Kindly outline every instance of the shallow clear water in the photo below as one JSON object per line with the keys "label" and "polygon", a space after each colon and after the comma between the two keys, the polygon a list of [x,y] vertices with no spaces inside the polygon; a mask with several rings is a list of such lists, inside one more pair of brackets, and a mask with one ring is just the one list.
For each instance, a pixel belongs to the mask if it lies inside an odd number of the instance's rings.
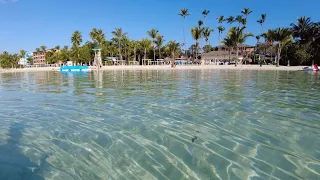
{"label": "shallow clear water", "polygon": [[153,179],[206,179],[320,179],[320,74],[300,72],[210,70],[169,70],[167,71],[112,71],[69,74],[71,73],[49,72],[0,74],[0,179]]}

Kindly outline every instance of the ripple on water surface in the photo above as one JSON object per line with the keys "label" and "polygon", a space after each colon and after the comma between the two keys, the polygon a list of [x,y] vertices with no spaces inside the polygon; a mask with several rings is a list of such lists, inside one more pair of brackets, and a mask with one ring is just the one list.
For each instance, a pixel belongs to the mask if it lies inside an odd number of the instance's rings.
{"label": "ripple on water surface", "polygon": [[317,73],[264,71],[190,70],[170,70],[168,71],[109,71],[71,74],[54,72],[20,73],[0,74],[0,166],[0,179],[154,179],[320,179],[320,100],[320,77]]}

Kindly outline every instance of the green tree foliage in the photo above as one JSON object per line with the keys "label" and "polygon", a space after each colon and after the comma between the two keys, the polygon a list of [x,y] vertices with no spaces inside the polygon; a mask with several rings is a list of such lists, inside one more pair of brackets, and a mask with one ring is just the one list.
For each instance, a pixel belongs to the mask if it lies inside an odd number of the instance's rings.
{"label": "green tree foliage", "polygon": [[228,48],[229,56],[229,63],[231,60],[231,56],[232,50],[235,46],[236,48],[236,41],[234,41],[231,37],[227,37],[221,42]]}
{"label": "green tree foliage", "polygon": [[190,16],[191,15],[188,10],[189,9],[183,8],[185,9],[181,9],[178,15],[182,17],[183,17],[184,21],[183,32],[184,42],[185,50],[186,48],[186,40],[185,25],[186,17]]}
{"label": "green tree foliage", "polygon": [[213,51],[214,51],[214,47],[210,45],[206,45],[203,47],[203,51],[206,53]]}
{"label": "green tree foliage", "polygon": [[230,28],[231,28],[233,23],[235,22],[235,18],[233,16],[229,16],[226,20],[228,24],[229,23],[230,24]]}
{"label": "green tree foliage", "polygon": [[73,46],[74,49],[75,47],[75,49],[79,47],[82,42],[82,35],[80,31],[76,31],[72,34],[71,41],[71,42]]}
{"label": "green tree foliage", "polygon": [[202,14],[204,17],[204,27],[206,23],[206,19],[210,12],[209,10],[203,10]]}
{"label": "green tree foliage", "polygon": [[122,59],[122,42],[121,42],[123,39],[127,34],[126,32],[123,32],[122,28],[115,28],[114,32],[113,30],[112,33],[115,37],[115,39],[113,40],[117,41],[118,45],[119,59]]}
{"label": "green tree foliage", "polygon": [[217,27],[219,34],[219,38],[218,36],[219,42],[219,44],[221,40],[221,36],[223,32],[224,30],[225,32],[225,28],[223,26],[219,26]]}
{"label": "green tree foliage", "polygon": [[169,53],[171,54],[172,61],[171,64],[173,67],[175,60],[175,56],[176,58],[178,54],[179,56],[179,50],[180,44],[178,42],[174,41],[169,41],[167,45]]}
{"label": "green tree foliage", "polygon": [[151,45],[152,43],[149,39],[145,38],[141,40],[140,45],[144,52],[144,59],[147,59],[147,51],[151,49]]}
{"label": "green tree foliage", "polygon": [[3,52],[0,56],[0,68],[17,68],[18,66],[18,62],[20,58],[20,55],[16,54],[10,54],[7,52]]}
{"label": "green tree foliage", "polygon": [[47,51],[46,52],[46,60],[48,64],[53,64],[57,63],[61,61],[62,62],[66,62],[69,58],[69,54],[68,49],[69,48],[65,47],[61,50],[60,51],[60,47],[59,45],[54,48]]}
{"label": "green tree foliage", "polygon": [[274,30],[274,41],[278,42],[277,43],[277,65],[278,67],[280,62],[281,56],[281,52],[284,46],[292,42],[293,38],[292,36],[292,32],[287,28],[278,28]]}
{"label": "green tree foliage", "polygon": [[20,50],[20,57],[24,58],[23,57],[25,56],[27,52],[24,50]]}
{"label": "green tree foliage", "polygon": [[204,17],[205,20],[206,18],[210,12],[209,10],[203,10],[202,14]]}
{"label": "green tree foliage", "polygon": [[[215,30],[208,28],[210,27],[207,27],[203,29],[203,37],[205,38],[206,46],[204,47],[208,47],[208,43],[211,33]],[[205,53],[207,53],[210,49],[206,49],[204,48]],[[205,60],[206,58],[206,54],[205,55]]]}
{"label": "green tree foliage", "polygon": [[[102,50],[101,52],[103,60],[110,56],[118,55],[119,59],[132,60],[138,61],[142,59],[156,59],[156,55],[160,58],[167,57],[172,57],[172,47],[177,47],[177,52],[174,52],[174,56],[182,55],[180,46],[184,46],[185,53],[194,57],[198,57],[199,51],[209,52],[216,49],[208,45],[209,39],[213,31],[211,27],[206,26],[206,18],[210,11],[205,9],[202,13],[204,19],[198,21],[191,30],[191,36],[196,42],[187,49],[186,46],[186,38],[184,28],[183,29],[184,42],[181,44],[175,41],[170,41],[165,45],[163,36],[159,35],[158,30],[154,29],[147,32],[147,34],[151,40],[144,38],[140,41],[129,39],[126,33],[120,28],[116,28],[112,32],[113,38],[106,41],[106,36],[102,29],[93,28],[89,35],[91,38],[91,42],[87,42],[82,45],[82,35],[80,31],[75,31],[70,38],[72,45],[70,49],[67,45],[63,47],[58,45],[51,49],[47,49],[46,45],[35,49],[37,52],[46,51],[46,61],[50,64],[70,60],[80,63],[88,63],[93,61],[95,53],[91,50],[96,46],[100,46]],[[298,18],[296,22],[292,24],[288,27],[271,29],[264,31],[264,26],[266,19],[266,14],[262,14],[257,21],[261,27],[261,33],[255,35],[256,43],[255,54],[259,54],[259,58],[266,60],[278,57],[277,65],[285,65],[290,61],[290,65],[310,65],[313,61],[320,64],[320,22],[313,21],[310,17],[305,16]],[[245,32],[247,26],[248,16],[253,12],[248,8],[244,8],[239,16],[230,16],[225,19],[223,15],[217,18],[218,24],[219,38],[219,42],[223,43],[229,51],[229,58],[234,50],[239,60],[239,47],[244,44],[248,37],[253,36],[253,34]],[[13,68],[18,67],[19,58],[25,56],[26,51],[21,50],[19,54],[10,54],[7,52],[0,54],[0,66],[4,68]],[[185,21],[187,17],[191,15],[187,9],[181,9],[179,14]],[[222,26],[224,21],[230,24],[230,28],[225,37],[224,34],[225,28]],[[203,48],[199,47],[199,40],[205,40],[206,44]],[[238,22],[237,27],[232,27],[234,22]],[[28,58],[29,63],[32,64],[32,58]],[[157,49],[160,53],[155,53]]]}
{"label": "green tree foliage", "polygon": [[159,53],[159,57],[161,60],[162,55],[161,57],[161,49],[163,45],[164,41],[165,43],[164,37],[159,34],[158,34],[156,38],[156,41],[155,42],[157,46]]}
{"label": "green tree foliage", "polygon": [[285,65],[286,65],[289,60],[291,65],[310,65],[313,63],[320,63],[319,58],[320,60],[320,22],[313,22],[310,17],[303,16],[297,19],[297,22],[290,25],[290,30],[293,36],[294,40],[292,43],[288,43],[283,46],[283,51],[281,51],[281,58],[279,63]]}
{"label": "green tree foliage", "polygon": [[86,44],[80,48],[80,53],[79,51],[80,57],[78,60],[79,63],[84,63],[88,64],[90,62],[94,60],[94,53],[92,49],[94,48],[95,44],[94,44],[90,42]]}
{"label": "green tree foliage", "polygon": [[72,46],[70,54],[70,59],[74,61],[75,62],[79,62],[80,58],[80,52],[79,54],[80,45],[82,42],[82,35],[80,31],[76,31],[72,34],[71,39]]}
{"label": "green tree foliage", "polygon": [[103,42],[103,40],[104,42],[106,37],[102,29],[98,29],[94,28],[89,34],[89,35],[95,44],[101,47]]}
{"label": "green tree foliage", "polygon": [[235,20],[240,24],[238,25],[240,28],[240,25],[243,21],[243,16],[241,15],[237,15]]}
{"label": "green tree foliage", "polygon": [[261,14],[261,18],[258,20],[256,21],[260,24],[261,28],[261,34],[263,31],[263,25],[266,19],[266,14]]}
{"label": "green tree foliage", "polygon": [[28,57],[27,60],[27,62],[30,64],[28,65],[33,65],[33,58],[32,57]]}
{"label": "green tree foliage", "polygon": [[198,23],[198,27],[201,28],[202,28],[202,27],[204,23],[202,20],[199,20]]}
{"label": "green tree foliage", "polygon": [[245,15],[245,19],[247,19],[248,15],[252,13],[253,11],[252,12],[249,8],[245,8],[240,12]]}
{"label": "green tree foliage", "polygon": [[[200,28],[197,26],[193,28],[191,28],[191,33],[192,37],[196,42],[196,57],[198,56],[199,44],[199,40],[202,38],[203,34],[203,28]],[[172,44],[174,41],[171,41]]]}
{"label": "green tree foliage", "polygon": [[219,24],[221,25],[224,21],[227,21],[223,18],[225,17],[221,15],[217,18]]}
{"label": "green tree foliage", "polygon": [[40,46],[41,51],[46,51],[47,47],[45,45],[41,45],[43,46]]}
{"label": "green tree foliage", "polygon": [[155,57],[156,57],[155,53],[155,49],[156,39],[158,35],[158,30],[156,29],[152,29],[149,31],[147,31],[147,36],[148,34],[150,38],[152,38],[153,49],[153,53],[154,57],[153,59],[155,62]]}
{"label": "green tree foliage", "polygon": [[234,44],[236,51],[236,56],[238,61],[239,57],[239,48],[240,44],[244,44],[248,37],[250,37],[254,35],[251,33],[244,33],[245,27],[234,27],[229,30],[227,38]]}

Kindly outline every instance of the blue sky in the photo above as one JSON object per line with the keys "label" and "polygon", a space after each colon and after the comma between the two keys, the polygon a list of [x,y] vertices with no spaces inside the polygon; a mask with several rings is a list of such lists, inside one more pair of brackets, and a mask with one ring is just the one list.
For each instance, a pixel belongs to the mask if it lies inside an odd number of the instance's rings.
{"label": "blue sky", "polygon": [[[309,16],[315,21],[320,21],[320,13],[318,13],[320,5],[320,0],[314,0],[301,1],[295,0],[271,0],[267,1],[251,0],[226,0],[222,1],[204,0],[112,0],[0,0],[0,51],[18,52],[21,48],[29,51],[33,51],[41,45],[45,45],[49,48],[59,45],[62,46],[67,45],[71,46],[70,39],[71,33],[79,29],[82,33],[84,42],[90,39],[88,35],[92,28],[102,28],[106,34],[108,40],[112,37],[111,32],[115,27],[120,27],[126,32],[128,32],[129,38],[138,40],[147,36],[145,32],[155,27],[164,36],[166,40],[176,40],[183,43],[183,34],[182,32],[183,22],[181,17],[177,15],[180,9],[184,8],[188,8],[192,15],[186,20],[186,30],[188,46],[195,42],[191,38],[189,29],[197,24],[198,20],[203,19],[202,12],[205,9],[212,11],[207,18],[207,25],[216,29],[210,40],[212,45],[218,45],[217,17],[220,15],[228,16],[232,15],[237,16],[245,6],[254,11],[248,18],[248,31],[258,35],[260,32],[260,26],[256,21],[262,13],[267,13],[267,18],[264,29],[289,26],[293,22],[300,16]],[[247,43],[253,44],[257,41],[252,37]],[[230,25],[225,23],[224,26],[228,29]]]}

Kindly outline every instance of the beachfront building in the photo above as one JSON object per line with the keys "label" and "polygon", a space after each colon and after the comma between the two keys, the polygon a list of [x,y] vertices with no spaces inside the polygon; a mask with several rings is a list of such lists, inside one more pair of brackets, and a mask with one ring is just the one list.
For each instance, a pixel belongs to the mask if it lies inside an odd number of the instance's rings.
{"label": "beachfront building", "polygon": [[[245,52],[243,51],[248,52],[252,52],[254,50],[255,46],[253,46],[245,44],[240,44],[238,48],[239,52]],[[218,51],[228,51],[229,49],[228,47],[224,45],[219,45],[221,46],[217,46]],[[233,48],[234,50],[236,49],[234,48]]]}
{"label": "beachfront building", "polygon": [[24,66],[29,65],[29,63],[28,58],[32,58],[33,57],[33,53],[26,53],[25,56],[19,59],[18,64]]}
{"label": "beachfront building", "polygon": [[24,58],[21,58],[19,59],[18,64],[24,66],[28,65],[28,60],[27,59],[23,57]]}
{"label": "beachfront building", "polygon": [[[229,47],[222,45],[221,46],[217,46],[217,50],[206,53],[201,54],[202,60],[204,60],[207,62],[212,62],[217,63],[215,62],[229,61]],[[254,53],[255,46],[247,45],[248,44],[243,44],[238,47],[239,56],[239,60],[241,60],[252,55],[253,51]],[[230,59],[233,61],[235,61],[236,57],[236,49],[234,48],[232,48],[230,53],[231,53]]]}
{"label": "beachfront building", "polygon": [[46,64],[46,58],[45,60],[46,51],[41,51],[37,52],[34,52],[33,55],[33,64],[36,65],[42,65]]}

